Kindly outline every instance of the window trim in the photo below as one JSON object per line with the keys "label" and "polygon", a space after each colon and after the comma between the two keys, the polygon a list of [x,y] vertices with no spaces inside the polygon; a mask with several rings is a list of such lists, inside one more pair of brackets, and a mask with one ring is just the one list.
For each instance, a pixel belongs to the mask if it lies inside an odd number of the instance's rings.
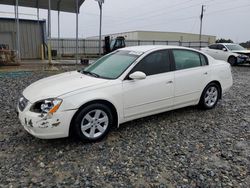
{"label": "window trim", "polygon": [[168,57],[170,65],[170,70],[168,72],[164,72],[156,74],[151,75],[147,75],[147,77],[154,76],[156,75],[168,73],[174,71],[175,68],[171,59],[171,49],[160,49],[158,50],[152,51],[150,52],[140,59],[138,63],[136,63],[125,77],[124,80],[132,80],[129,77],[129,75],[133,73],[134,68],[146,58],[150,55],[153,55],[151,54],[159,52],[163,51],[166,51],[168,53]]}
{"label": "window trim", "polygon": [[[210,65],[209,64],[209,62],[207,56],[203,55],[205,54],[199,53],[198,53],[200,58],[201,66],[201,67],[206,66]],[[203,56],[205,60],[206,64],[204,66],[202,63],[201,56]]]}
{"label": "window trim", "polygon": [[[209,47],[209,49],[216,50],[218,50],[218,44],[211,44]],[[211,46],[215,46],[215,48],[210,48]]]}
{"label": "window trim", "polygon": [[[223,51],[223,47],[224,48],[226,47],[222,44],[217,44],[217,50]],[[221,47],[222,47],[222,48],[221,49]]]}
{"label": "window trim", "polygon": [[[173,65],[174,71],[178,71],[187,70],[194,68],[198,68],[198,67],[194,67],[183,69],[177,70],[176,68],[176,64],[173,51],[176,50],[187,51],[195,53],[199,55],[200,62],[200,66],[199,67],[200,67],[208,66],[209,64],[209,62],[207,56],[206,56],[203,54],[199,52],[195,51],[191,49],[186,49],[174,48],[170,50],[170,54],[171,62],[172,62],[171,64]],[[202,65],[201,56],[201,55],[205,57],[206,65]]]}

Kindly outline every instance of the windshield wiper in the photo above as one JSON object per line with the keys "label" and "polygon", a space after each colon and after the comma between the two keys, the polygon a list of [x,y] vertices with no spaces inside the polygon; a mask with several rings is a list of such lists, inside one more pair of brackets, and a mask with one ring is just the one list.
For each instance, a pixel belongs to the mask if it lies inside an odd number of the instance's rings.
{"label": "windshield wiper", "polygon": [[93,77],[99,78],[101,76],[97,74],[92,72],[82,70],[81,73],[88,75],[95,76]]}

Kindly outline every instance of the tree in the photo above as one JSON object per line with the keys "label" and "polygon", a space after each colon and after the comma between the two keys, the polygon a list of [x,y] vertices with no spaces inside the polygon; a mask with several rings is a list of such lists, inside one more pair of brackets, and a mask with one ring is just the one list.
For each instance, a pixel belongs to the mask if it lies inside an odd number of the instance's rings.
{"label": "tree", "polygon": [[216,43],[234,43],[231,39],[227,39],[221,38],[222,39],[218,39],[217,38]]}
{"label": "tree", "polygon": [[250,48],[250,41],[248,41],[246,42],[241,43],[239,44],[245,48]]}

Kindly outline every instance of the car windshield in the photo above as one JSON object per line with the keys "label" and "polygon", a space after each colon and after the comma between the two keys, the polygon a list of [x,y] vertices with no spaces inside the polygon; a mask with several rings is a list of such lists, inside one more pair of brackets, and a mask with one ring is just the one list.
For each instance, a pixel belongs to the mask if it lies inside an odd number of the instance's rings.
{"label": "car windshield", "polygon": [[112,40],[110,45],[110,49],[113,49],[115,44],[115,40]]}
{"label": "car windshield", "polygon": [[237,44],[232,44],[234,45],[225,45],[228,49],[232,51],[237,50],[244,50],[246,49],[241,46]]}
{"label": "car windshield", "polygon": [[131,51],[127,51],[121,50],[122,51],[117,51],[111,54],[109,54],[101,58],[91,65],[85,68],[82,72],[82,73],[91,75],[97,77],[109,79],[115,79],[119,77],[141,54],[142,53],[139,53]]}

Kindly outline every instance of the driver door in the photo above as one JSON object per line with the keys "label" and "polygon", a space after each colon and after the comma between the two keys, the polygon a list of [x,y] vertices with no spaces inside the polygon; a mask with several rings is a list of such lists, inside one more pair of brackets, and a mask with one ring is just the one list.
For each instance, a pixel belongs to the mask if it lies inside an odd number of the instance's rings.
{"label": "driver door", "polygon": [[140,80],[133,80],[129,79],[129,74],[127,77],[123,82],[123,91],[124,113],[124,119],[133,119],[165,111],[173,106],[174,86],[173,84],[174,76],[171,65],[168,50],[160,50],[152,53],[148,55],[135,66],[130,73],[130,74],[139,71],[143,72],[147,75],[146,79]]}
{"label": "driver door", "polygon": [[[229,52],[228,50],[224,45],[220,44],[218,44],[218,47],[220,51],[217,55],[218,55],[218,58],[219,60],[228,61],[228,59],[231,54],[230,50]],[[225,52],[224,50],[225,48]]]}

